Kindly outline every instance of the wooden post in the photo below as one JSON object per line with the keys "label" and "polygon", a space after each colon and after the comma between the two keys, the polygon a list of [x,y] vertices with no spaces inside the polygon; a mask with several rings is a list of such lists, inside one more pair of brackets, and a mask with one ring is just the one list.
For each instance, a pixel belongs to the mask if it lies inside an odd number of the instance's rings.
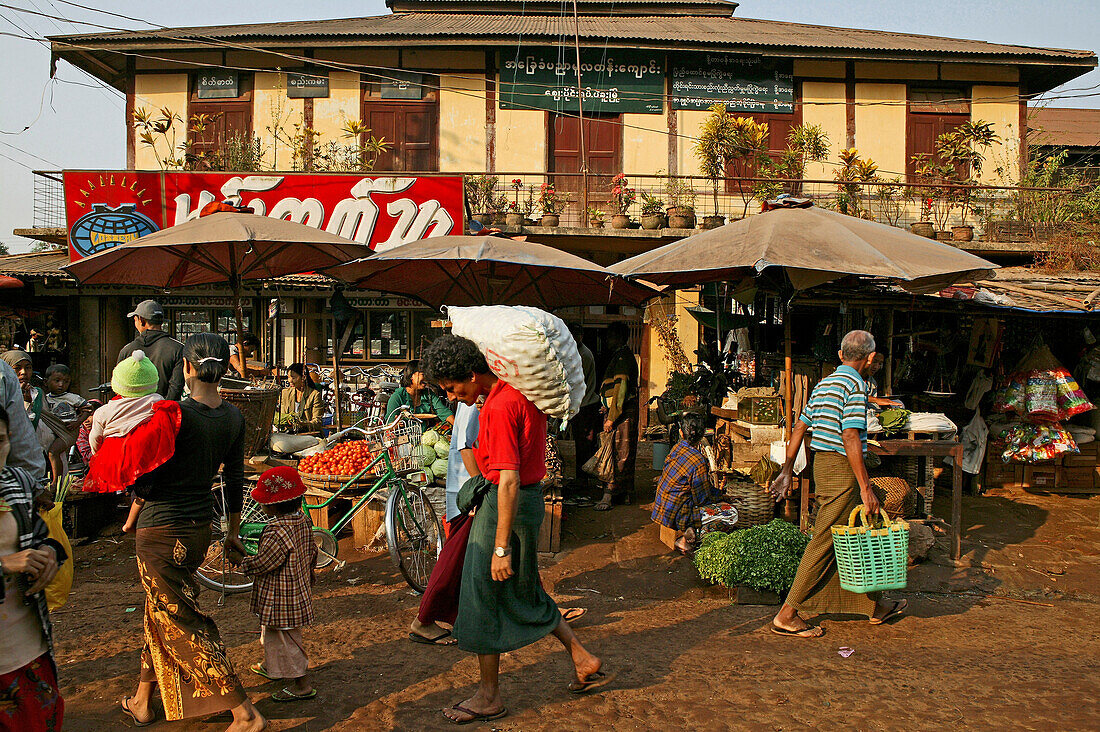
{"label": "wooden post", "polygon": [[885,378],[886,386],[885,395],[892,396],[894,392],[893,370],[894,352],[894,344],[895,310],[891,306],[888,311],[887,357],[886,360],[886,371]]}
{"label": "wooden post", "polygon": [[789,302],[784,309],[783,317],[784,337],[784,376],[785,428],[785,440],[789,442],[791,438],[793,426],[793,374],[792,351],[792,341],[790,315],[791,311]]}
{"label": "wooden post", "polygon": [[954,458],[952,470],[952,499],[950,537],[950,556],[957,566],[961,556],[962,508],[963,476],[962,466],[963,449],[961,443],[951,451]]}
{"label": "wooden post", "polygon": [[338,432],[342,428],[341,417],[340,394],[340,373],[339,360],[340,340],[336,318],[332,319],[333,327],[332,352],[333,374],[334,412],[334,432]]}
{"label": "wooden post", "polygon": [[578,124],[580,155],[580,162],[582,177],[582,202],[580,208],[582,226],[587,227],[589,223],[587,214],[589,191],[588,166],[586,151],[583,109],[583,86],[581,72],[581,56],[579,42],[579,20],[576,0],[573,0],[574,27],[575,35],[575,50],[577,69],[578,115]]}

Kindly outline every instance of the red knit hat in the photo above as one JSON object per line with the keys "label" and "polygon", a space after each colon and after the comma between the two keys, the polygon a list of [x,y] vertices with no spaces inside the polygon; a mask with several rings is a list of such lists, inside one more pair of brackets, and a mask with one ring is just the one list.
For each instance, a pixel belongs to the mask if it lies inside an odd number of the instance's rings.
{"label": "red knit hat", "polygon": [[295,468],[287,466],[282,466],[269,469],[262,474],[258,480],[256,487],[252,489],[251,494],[252,498],[261,504],[272,504],[295,499],[301,497],[306,492],[306,488],[298,472]]}

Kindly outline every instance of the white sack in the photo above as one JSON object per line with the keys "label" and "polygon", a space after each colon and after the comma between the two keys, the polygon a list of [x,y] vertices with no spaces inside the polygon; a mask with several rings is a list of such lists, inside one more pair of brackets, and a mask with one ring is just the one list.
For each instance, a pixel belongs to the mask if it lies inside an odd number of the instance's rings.
{"label": "white sack", "polygon": [[463,307],[448,306],[446,310],[453,334],[473,340],[486,357],[489,366],[499,378],[513,386],[541,411],[549,416],[567,421],[578,413],[585,393],[584,375],[577,346],[565,323],[558,317],[537,308],[522,306],[485,306]]}

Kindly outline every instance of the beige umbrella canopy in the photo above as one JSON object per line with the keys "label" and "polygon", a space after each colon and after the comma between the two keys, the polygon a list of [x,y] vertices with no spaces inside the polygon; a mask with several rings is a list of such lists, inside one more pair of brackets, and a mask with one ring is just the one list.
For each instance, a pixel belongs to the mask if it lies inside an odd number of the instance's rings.
{"label": "beige umbrella canopy", "polygon": [[325,274],[345,281],[357,287],[404,295],[419,299],[434,307],[444,305],[529,305],[551,310],[559,307],[604,304],[637,305],[655,296],[657,292],[644,285],[627,281],[611,274],[608,270],[585,259],[554,248],[530,242],[490,236],[441,236],[410,242],[360,260],[325,270]]}
{"label": "beige umbrella canopy", "polygon": [[949,245],[914,235],[902,229],[812,207],[773,210],[686,238],[617,263],[609,269],[627,278],[640,278],[660,284],[674,286],[737,279],[747,275],[763,273],[770,268],[782,268],[797,291],[847,276],[894,279],[913,289],[938,288],[959,280],[988,278],[997,265]]}

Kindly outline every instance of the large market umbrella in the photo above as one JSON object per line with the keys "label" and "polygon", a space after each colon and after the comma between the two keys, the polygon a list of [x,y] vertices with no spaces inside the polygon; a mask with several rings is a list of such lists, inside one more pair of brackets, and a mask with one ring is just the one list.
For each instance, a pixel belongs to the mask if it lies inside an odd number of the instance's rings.
{"label": "large market umbrella", "polygon": [[362,259],[325,270],[325,274],[345,281],[357,287],[404,295],[419,299],[434,307],[444,305],[529,305],[551,310],[559,307],[598,304],[638,305],[658,294],[650,287],[614,276],[606,269],[582,258],[554,248],[530,242],[490,236],[455,236],[434,237],[411,242]]}
{"label": "large market umbrella", "polygon": [[949,245],[912,234],[899,228],[813,207],[773,210],[698,234],[616,263],[610,270],[628,278],[640,278],[660,284],[676,286],[737,279],[781,267],[797,291],[850,275],[897,280],[911,288],[937,288],[961,280],[987,277],[997,265]]}

